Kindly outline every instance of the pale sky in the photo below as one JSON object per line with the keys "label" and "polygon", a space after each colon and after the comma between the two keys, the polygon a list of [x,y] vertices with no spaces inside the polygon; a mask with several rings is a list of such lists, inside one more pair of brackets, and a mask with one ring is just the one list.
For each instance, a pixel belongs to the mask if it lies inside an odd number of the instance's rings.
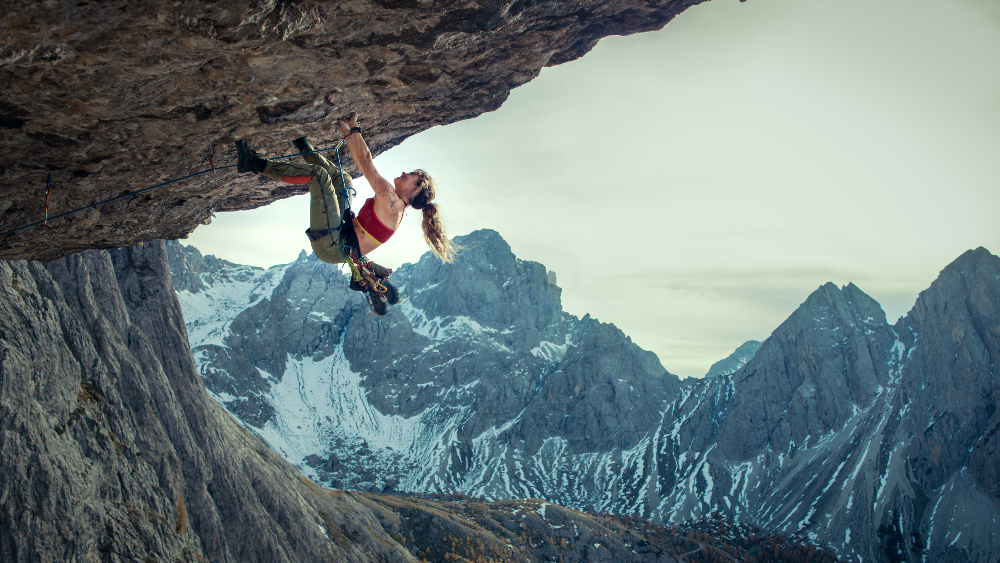
{"label": "pale sky", "polygon": [[[437,198],[452,236],[487,227],[499,231],[520,258],[540,262],[557,273],[565,311],[615,324],[640,346],[657,354],[666,369],[681,376],[700,376],[747,339],[764,340],[814,289],[827,282],[854,283],[881,303],[891,323],[906,312],[943,267],[970,248],[1000,249],[1000,2],[985,0],[712,0],[682,13],[661,32],[603,39],[592,52],[577,61],[544,70],[537,79],[515,90],[501,109],[475,119],[430,129],[375,159],[386,178],[416,168],[428,169],[439,186]],[[264,266],[291,262],[307,245],[308,197],[299,196],[253,211],[222,214],[185,241],[200,250],[234,262]],[[393,240],[370,256],[389,268],[417,260],[426,249],[419,231],[419,214],[410,212]],[[359,202],[372,193],[360,179]]]}

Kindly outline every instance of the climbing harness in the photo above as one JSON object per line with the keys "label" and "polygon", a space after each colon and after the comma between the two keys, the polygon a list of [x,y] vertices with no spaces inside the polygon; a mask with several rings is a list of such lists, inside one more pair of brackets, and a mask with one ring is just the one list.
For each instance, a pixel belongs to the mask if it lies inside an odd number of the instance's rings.
{"label": "climbing harness", "polygon": [[[44,219],[11,230],[0,234],[0,238],[40,225],[46,224],[49,219],[53,220],[65,217],[85,210],[116,201],[128,198],[188,179],[211,172],[216,173],[221,170],[236,168],[237,164],[216,167],[210,158],[211,168],[197,172],[135,191],[104,200],[50,217],[48,215],[48,198],[52,182],[50,173],[47,181],[46,194],[46,207]],[[334,146],[298,153],[279,156],[271,160],[278,160],[338,149],[345,142],[342,140]],[[338,166],[340,161],[338,150]]]}

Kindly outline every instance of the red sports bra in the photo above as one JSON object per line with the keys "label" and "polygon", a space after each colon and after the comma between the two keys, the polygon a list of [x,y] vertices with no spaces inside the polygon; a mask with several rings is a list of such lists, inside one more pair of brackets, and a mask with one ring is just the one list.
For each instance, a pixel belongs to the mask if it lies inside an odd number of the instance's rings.
{"label": "red sports bra", "polygon": [[396,229],[390,228],[383,223],[377,216],[374,210],[374,198],[368,198],[357,214],[355,225],[378,246],[388,241],[391,236],[395,233]]}

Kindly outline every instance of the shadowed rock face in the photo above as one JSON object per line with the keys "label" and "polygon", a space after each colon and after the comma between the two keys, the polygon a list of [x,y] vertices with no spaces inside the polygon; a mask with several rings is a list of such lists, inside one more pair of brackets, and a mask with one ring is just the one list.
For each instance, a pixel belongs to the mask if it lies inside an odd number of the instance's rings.
{"label": "shadowed rock face", "polygon": [[169,276],[163,243],[111,253],[92,251],[49,263],[0,261],[0,499],[0,561],[158,560],[239,562],[312,561],[416,561],[403,547],[392,541],[368,510],[350,495],[322,489],[305,481],[301,474],[246,431],[205,393],[188,348],[187,335]]}
{"label": "shadowed rock face", "polygon": [[[0,234],[44,219],[46,174],[54,177],[48,216],[55,216],[206,169],[233,163],[232,140],[251,137],[267,157],[290,154],[290,139],[306,133],[321,148],[340,138],[332,129],[333,118],[354,109],[362,115],[368,144],[376,155],[429,127],[467,119],[499,108],[511,90],[537,76],[541,68],[577,59],[593,47],[600,38],[658,29],[697,0],[467,1],[272,1],[168,2],[151,0],[125,3],[25,0],[6,3],[0,49]],[[217,175],[208,174],[101,205],[0,238],[0,258],[49,260],[90,248],[124,247],[149,240],[182,238],[218,212],[251,209],[301,192],[301,187],[282,185],[226,170]]]}

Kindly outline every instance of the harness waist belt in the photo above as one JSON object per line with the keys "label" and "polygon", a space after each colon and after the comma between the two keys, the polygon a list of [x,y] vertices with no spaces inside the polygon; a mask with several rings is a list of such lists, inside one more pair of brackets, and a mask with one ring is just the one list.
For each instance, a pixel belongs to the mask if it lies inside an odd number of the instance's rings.
{"label": "harness waist belt", "polygon": [[319,231],[314,231],[310,229],[306,229],[305,233],[310,240],[310,241],[315,242],[319,240],[325,236],[337,231],[342,227],[339,226],[334,228],[321,230]]}

